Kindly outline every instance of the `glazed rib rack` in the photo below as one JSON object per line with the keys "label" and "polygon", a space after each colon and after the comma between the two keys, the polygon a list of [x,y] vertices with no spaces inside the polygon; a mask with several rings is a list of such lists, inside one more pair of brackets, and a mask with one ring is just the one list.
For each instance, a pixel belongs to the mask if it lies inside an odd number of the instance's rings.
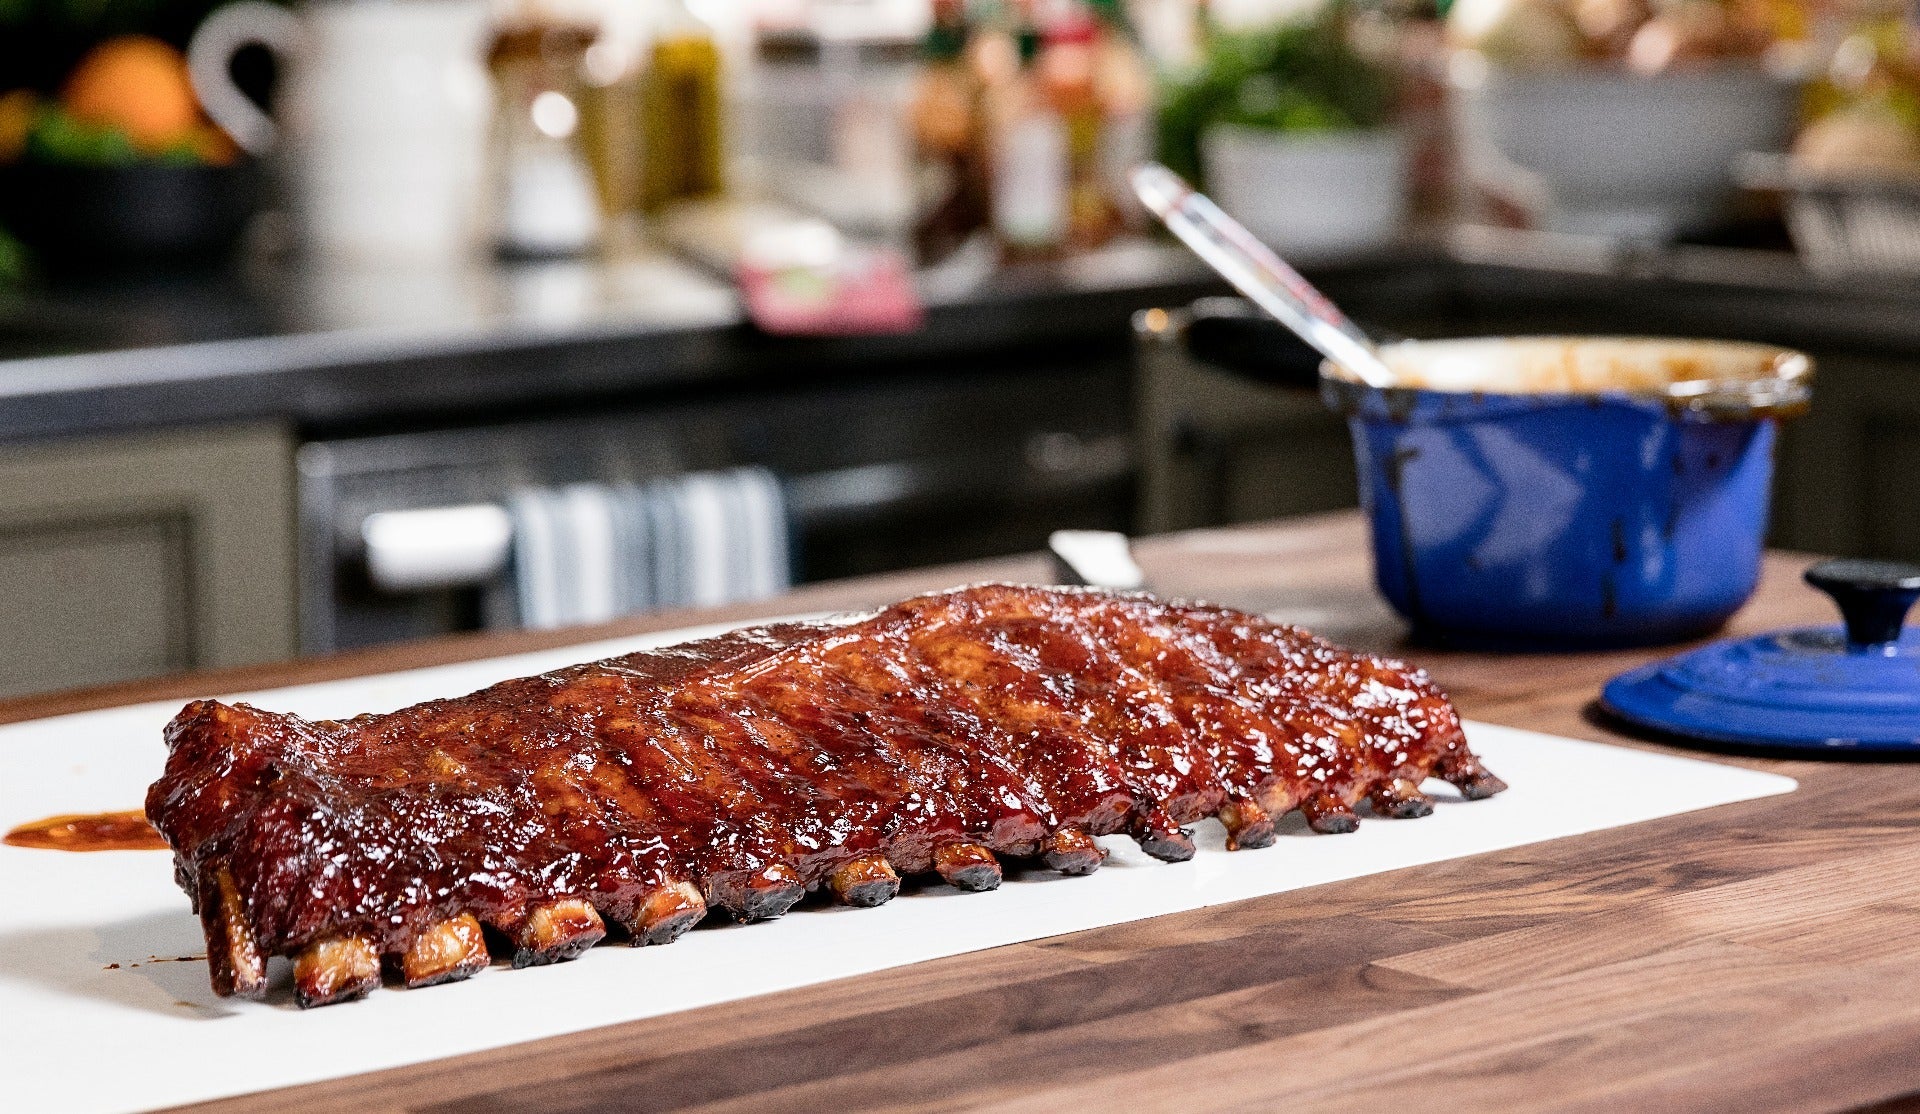
{"label": "glazed rib rack", "polygon": [[1298,808],[1316,832],[1352,831],[1362,801],[1380,816],[1414,817],[1432,810],[1418,784],[1435,775],[1477,799],[1506,787],[1468,751],[1455,710],[1423,673],[1242,612],[1095,591],[987,585],[916,598],[856,620],[761,627],[506,682],[472,695],[334,723],[200,700],[169,725],[170,760],[146,807],[176,853],[177,876],[204,921],[213,986],[220,994],[265,995],[268,956],[293,956],[295,1000],[308,1007],[360,996],[391,976],[411,987],[467,977],[490,963],[490,942],[520,966],[571,959],[613,931],[636,944],[667,944],[716,908],[744,921],[780,916],[811,890],[860,907],[890,900],[904,875],[929,872],[966,891],[998,886],[1002,859],[1032,860],[1068,875],[1094,871],[1105,857],[1093,837],[1125,831],[1153,856],[1177,862],[1195,853],[1185,824],[1217,815],[1233,849],[1271,844],[1275,818]]}

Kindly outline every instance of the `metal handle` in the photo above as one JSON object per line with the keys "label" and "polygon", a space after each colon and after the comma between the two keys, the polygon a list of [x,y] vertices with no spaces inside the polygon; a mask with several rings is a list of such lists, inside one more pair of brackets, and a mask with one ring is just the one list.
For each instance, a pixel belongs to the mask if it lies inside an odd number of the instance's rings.
{"label": "metal handle", "polygon": [[[482,584],[506,572],[513,544],[512,516],[499,504],[478,503],[458,506],[400,509],[372,513],[356,525],[347,523],[340,545],[347,552],[357,547],[374,587],[396,593]],[[936,504],[976,489],[982,478],[982,462],[975,457],[875,463],[791,477],[784,482],[788,514],[802,528],[849,523],[877,513]],[[1127,477],[1133,468],[1130,446],[1124,438],[1085,438],[1061,430],[1030,437],[1022,475],[1008,478],[1016,492],[1039,494]]]}
{"label": "metal handle", "polygon": [[1191,306],[1184,334],[1188,354],[1204,363],[1260,383],[1281,388],[1312,390],[1318,387],[1322,359],[1319,353],[1290,330],[1241,298],[1221,297],[1201,299]]}
{"label": "metal handle", "polygon": [[504,508],[489,503],[458,506],[376,512],[364,518],[359,529],[369,580],[382,591],[398,593],[472,584],[489,580],[507,566],[512,545],[513,530],[511,517]]}
{"label": "metal handle", "polygon": [[1144,574],[1132,556],[1129,539],[1120,532],[1088,530],[1058,530],[1051,533],[1048,545],[1054,559],[1056,579],[1061,583],[1131,591],[1145,587]]}
{"label": "metal handle", "polygon": [[1855,559],[1837,559],[1820,562],[1805,572],[1806,581],[1832,598],[1842,612],[1850,648],[1857,650],[1881,650],[1900,640],[1906,615],[1920,596],[1920,565],[1899,562]]}
{"label": "metal handle", "polygon": [[1169,230],[1243,294],[1334,362],[1371,387],[1392,387],[1395,378],[1368,337],[1327,298],[1246,229],[1172,171],[1154,162],[1135,167],[1129,176],[1136,196]]}

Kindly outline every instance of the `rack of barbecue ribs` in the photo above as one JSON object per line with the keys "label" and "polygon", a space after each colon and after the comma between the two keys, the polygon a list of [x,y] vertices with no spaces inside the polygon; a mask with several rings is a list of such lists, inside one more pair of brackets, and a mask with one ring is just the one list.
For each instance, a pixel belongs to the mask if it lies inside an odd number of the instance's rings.
{"label": "rack of barbecue ribs", "polygon": [[199,700],[168,726],[169,763],[147,798],[148,815],[176,853],[177,877],[203,919],[214,989],[223,995],[264,996],[268,956],[292,955],[295,1001],[308,1007],[362,996],[389,975],[410,987],[468,977],[508,950],[516,967],[572,959],[612,932],[637,944],[669,943],[714,909],[748,921],[780,916],[811,890],[859,907],[894,897],[902,875],[931,872],[963,891],[995,888],[1007,857],[1072,875],[1094,871],[1105,857],[1094,836],[1126,832],[1155,857],[1178,862],[1195,854],[1186,824],[1216,815],[1236,850],[1271,844],[1276,817],[1298,808],[1315,832],[1352,831],[1362,801],[1378,816],[1418,817],[1432,809],[1419,784],[1434,775],[1476,799],[1506,788],[1467,748],[1455,710],[1423,673],[1242,612],[1090,590],[985,585],[920,597],[849,621],[770,625],[506,682],[471,695],[335,723]]}

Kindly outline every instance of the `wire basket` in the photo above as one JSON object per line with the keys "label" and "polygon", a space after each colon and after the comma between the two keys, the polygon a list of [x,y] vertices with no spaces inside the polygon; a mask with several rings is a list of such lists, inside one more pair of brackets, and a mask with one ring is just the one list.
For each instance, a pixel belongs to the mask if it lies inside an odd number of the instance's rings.
{"label": "wire basket", "polygon": [[1920,277],[1920,179],[1844,177],[1817,174],[1797,169],[1783,155],[1747,155],[1740,167],[1739,181],[1748,188],[1782,192],[1786,224],[1798,253],[1810,269],[1821,274],[1870,274]]}

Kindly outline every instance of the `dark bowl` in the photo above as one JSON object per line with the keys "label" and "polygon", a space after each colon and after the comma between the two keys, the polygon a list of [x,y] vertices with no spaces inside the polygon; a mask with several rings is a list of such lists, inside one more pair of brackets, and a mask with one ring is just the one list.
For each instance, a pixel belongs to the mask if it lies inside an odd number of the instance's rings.
{"label": "dark bowl", "polygon": [[205,261],[223,257],[237,245],[260,200],[260,172],[254,163],[220,166],[148,164],[102,167],[22,162],[0,166],[0,225],[32,250],[39,265],[54,270],[105,265]]}

